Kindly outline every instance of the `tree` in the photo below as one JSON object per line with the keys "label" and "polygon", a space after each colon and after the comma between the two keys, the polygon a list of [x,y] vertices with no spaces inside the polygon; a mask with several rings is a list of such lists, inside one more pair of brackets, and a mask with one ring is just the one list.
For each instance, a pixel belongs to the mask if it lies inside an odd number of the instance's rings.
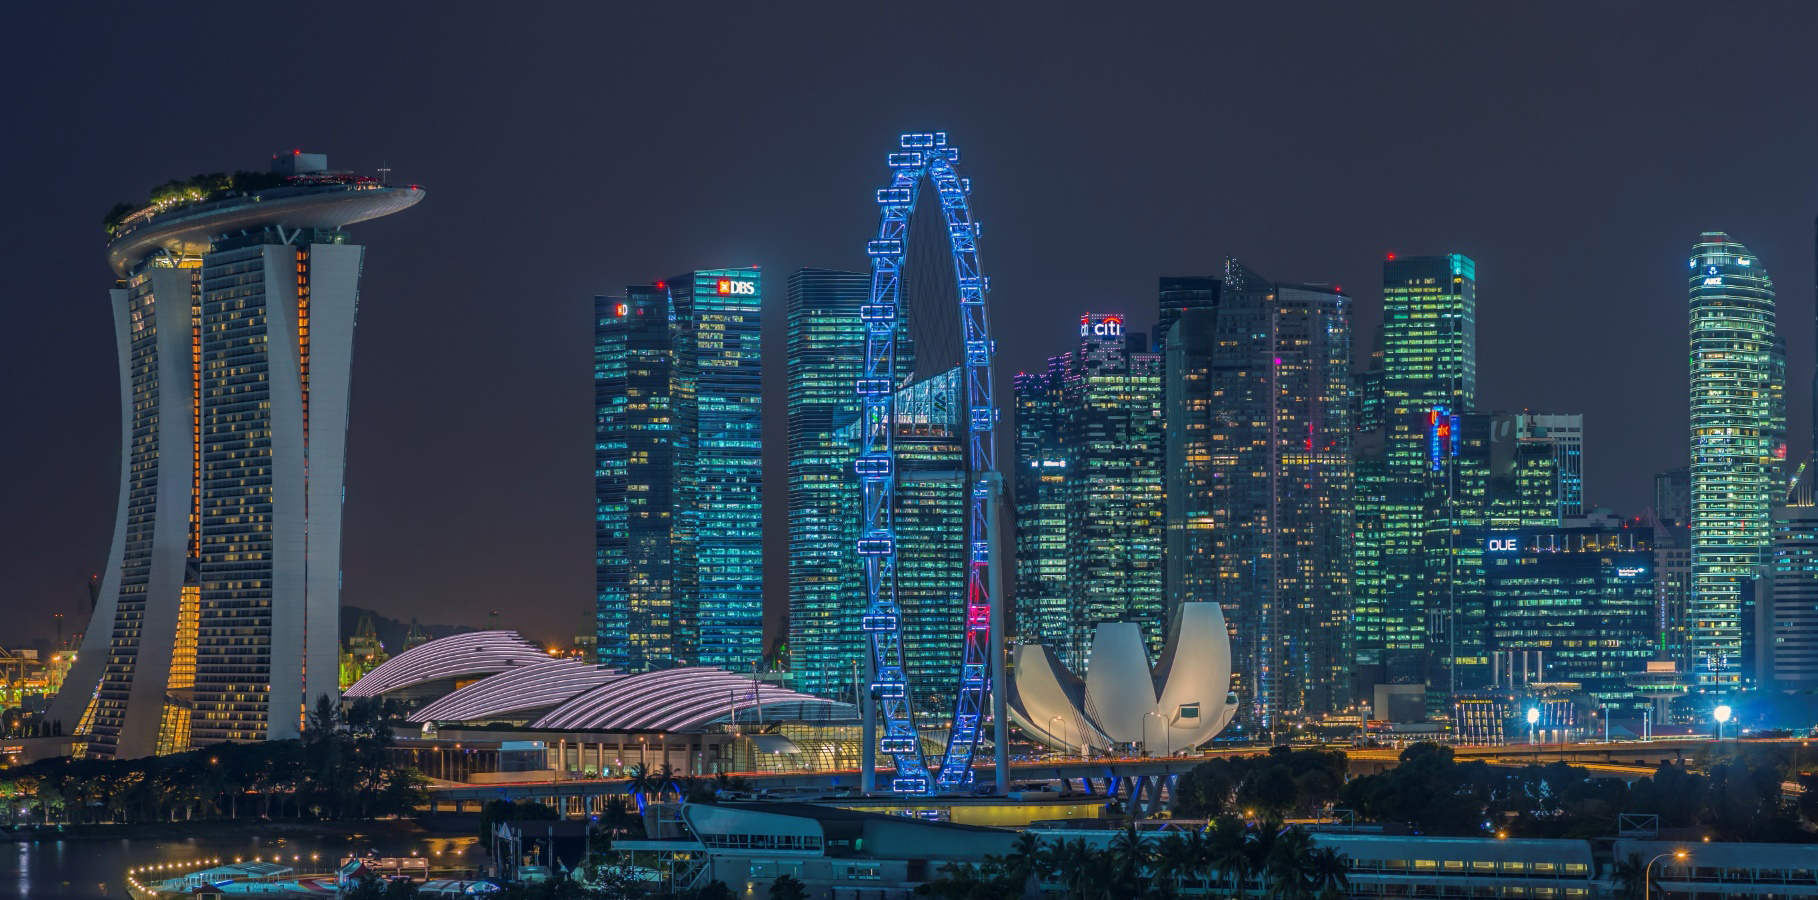
{"label": "tree", "polygon": [[1249,851],[1249,836],[1243,823],[1233,818],[1223,818],[1216,821],[1209,830],[1207,858],[1208,865],[1219,874],[1222,879],[1232,884],[1232,896],[1240,900],[1246,896],[1246,884],[1254,872]]}
{"label": "tree", "polygon": [[1350,867],[1349,857],[1332,847],[1319,847],[1314,850],[1306,870],[1308,874],[1311,888],[1321,900],[1335,900],[1344,896],[1349,890],[1348,874]]}
{"label": "tree", "polygon": [[771,885],[768,893],[770,900],[807,900],[807,891],[803,882],[787,874],[777,876]]}

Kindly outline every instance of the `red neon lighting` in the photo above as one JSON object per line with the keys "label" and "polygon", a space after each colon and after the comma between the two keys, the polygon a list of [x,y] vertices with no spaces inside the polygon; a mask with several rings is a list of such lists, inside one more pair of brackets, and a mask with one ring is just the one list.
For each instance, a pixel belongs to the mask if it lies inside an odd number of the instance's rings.
{"label": "red neon lighting", "polygon": [[1392,252],[1387,254],[1387,259],[1392,261],[1396,258],[1396,254]]}
{"label": "red neon lighting", "polygon": [[718,280],[717,287],[717,293],[722,295],[731,294],[731,281],[727,279]]}
{"label": "red neon lighting", "polygon": [[616,306],[616,314],[619,316],[626,316],[628,308],[626,304],[621,303]]}

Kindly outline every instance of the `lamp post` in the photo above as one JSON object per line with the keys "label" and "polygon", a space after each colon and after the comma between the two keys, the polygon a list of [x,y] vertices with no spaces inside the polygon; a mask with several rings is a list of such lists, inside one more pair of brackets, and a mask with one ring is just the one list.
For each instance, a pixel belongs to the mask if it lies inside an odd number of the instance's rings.
{"label": "lamp post", "polygon": [[1650,858],[1644,868],[1644,892],[1642,900],[1651,900],[1651,867],[1654,861],[1670,856],[1680,861],[1686,858],[1686,851],[1677,850],[1669,853],[1663,853]]}
{"label": "lamp post", "polygon": [[1726,704],[1720,705],[1713,712],[1717,725],[1717,741],[1721,742],[1723,738],[1723,727],[1732,717],[1732,708]]}
{"label": "lamp post", "polygon": [[1536,727],[1541,714],[1536,707],[1530,707],[1526,713],[1526,720],[1530,729],[1530,747],[1536,743]]}
{"label": "lamp post", "polygon": [[1062,730],[1051,730],[1050,733],[1060,738],[1063,745],[1062,750],[1063,754],[1071,753],[1071,749],[1064,734],[1064,728],[1066,724],[1065,718],[1059,715],[1049,716],[1048,723],[1051,724],[1058,722],[1062,725]]}

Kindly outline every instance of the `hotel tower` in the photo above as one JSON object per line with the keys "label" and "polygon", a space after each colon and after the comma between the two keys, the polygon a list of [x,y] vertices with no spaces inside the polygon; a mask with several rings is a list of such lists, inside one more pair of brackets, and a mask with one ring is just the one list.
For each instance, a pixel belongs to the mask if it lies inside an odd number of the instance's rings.
{"label": "hotel tower", "polygon": [[270,172],[204,176],[159,187],[144,208],[119,207],[108,217],[109,260],[119,280],[110,294],[121,374],[122,448],[120,501],[100,596],[74,668],[49,713],[96,757],[130,758],[223,741],[297,737],[307,708],[320,696],[337,697],[341,517],[352,342],[364,248],[353,243],[344,226],[400,211],[422,200],[423,190],[327,169],[325,156],[298,152],[274,157]]}

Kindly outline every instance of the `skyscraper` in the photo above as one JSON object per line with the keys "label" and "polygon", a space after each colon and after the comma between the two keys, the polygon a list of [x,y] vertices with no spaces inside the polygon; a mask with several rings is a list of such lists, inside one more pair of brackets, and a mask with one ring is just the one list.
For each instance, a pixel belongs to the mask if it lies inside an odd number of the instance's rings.
{"label": "skyscraper", "polygon": [[1658,519],[1684,526],[1690,523],[1691,495],[1690,467],[1679,467],[1654,475],[1654,512]]}
{"label": "skyscraper", "polygon": [[1153,339],[1153,346],[1156,352],[1164,351],[1171,328],[1190,310],[1216,308],[1221,282],[1216,276],[1161,276],[1158,282],[1158,322]]}
{"label": "skyscraper", "polygon": [[596,420],[596,635],[596,662],[634,672],[670,666],[675,660],[674,629],[677,615],[673,540],[676,511],[673,405],[674,358],[668,293],[662,285],[628,287],[624,297],[595,297],[594,385]]}
{"label": "skyscraper", "polygon": [[[1170,614],[1180,603],[1212,599],[1218,595],[1216,580],[1217,521],[1212,513],[1211,418],[1214,384],[1210,375],[1218,339],[1217,297],[1221,286],[1217,279],[1163,278],[1160,291],[1163,318],[1174,317],[1158,344],[1163,356],[1164,452],[1165,507],[1164,524],[1164,594]],[[1181,283],[1202,284],[1191,292],[1192,305],[1183,303]]]}
{"label": "skyscraper", "polygon": [[[965,604],[967,561],[965,442],[968,434],[961,426],[964,386],[962,369],[956,368],[906,384],[895,393],[895,509],[894,514],[896,594],[903,619],[903,655],[914,713],[923,727],[935,727],[949,715],[962,668],[961,650],[965,637]],[[863,446],[862,425],[855,417],[834,436],[849,448],[850,458],[856,458]],[[863,609],[849,593],[840,615],[849,619],[854,632]],[[852,645],[858,653],[865,652],[861,631]],[[842,557],[850,558],[851,540],[840,549]],[[850,536],[857,539],[857,518],[851,520]],[[855,655],[845,660],[848,680]]]}
{"label": "skyscraper", "polygon": [[[598,659],[642,669],[694,663],[744,671],[762,659],[760,283],[757,269],[714,269],[685,273],[645,289],[631,288],[624,299],[596,298],[596,343],[596,558]],[[647,491],[654,496],[635,503],[629,497]],[[649,322],[661,309],[661,327]]]}
{"label": "skyscraper", "polygon": [[1438,609],[1426,567],[1429,515],[1436,487],[1430,450],[1436,409],[1449,416],[1471,411],[1475,407],[1476,279],[1475,262],[1461,254],[1389,259],[1384,264],[1383,316],[1378,350],[1381,368],[1358,380],[1367,393],[1359,399],[1360,419],[1375,427],[1357,437],[1358,482],[1356,548],[1358,592],[1355,637],[1362,689],[1374,683],[1419,683],[1427,677],[1426,655],[1429,649],[1429,615]]}
{"label": "skyscraper", "polygon": [[319,697],[337,698],[341,512],[353,329],[364,248],[350,243],[345,226],[405,209],[422,199],[422,190],[328,169],[325,155],[295,153],[274,157],[270,175],[205,176],[161,188],[149,206],[110,215],[109,259],[121,281],[111,294],[121,363],[123,451],[120,509],[101,593],[79,659],[48,715],[84,739],[91,755],[126,759],[221,740],[279,739],[299,735],[306,709]]}
{"label": "skyscraper", "polygon": [[790,275],[786,291],[789,448],[789,634],[797,689],[820,695],[851,698],[856,685],[852,666],[862,660],[865,637],[858,624],[863,611],[861,572],[851,549],[857,537],[859,489],[852,470],[856,450],[837,432],[857,419],[861,405],[853,387],[863,368],[866,336],[859,309],[869,301],[871,274],[804,268]]}
{"label": "skyscraper", "polygon": [[1784,346],[1776,330],[1773,284],[1760,260],[1722,232],[1702,234],[1689,260],[1691,479],[1693,558],[1690,646],[1696,685],[1719,690],[1738,687],[1741,663],[1743,591],[1767,558],[1770,541],[1770,509],[1782,484],[1785,450]]}
{"label": "skyscraper", "polygon": [[1244,722],[1270,732],[1294,720],[1330,712],[1346,706],[1352,559],[1351,299],[1332,287],[1273,283],[1234,260],[1228,260],[1215,309],[1189,309],[1176,323],[1167,342],[1170,391],[1168,434],[1170,536],[1188,552],[1170,563],[1171,588],[1220,603],[1232,632],[1233,685]]}
{"label": "skyscraper", "polygon": [[1535,680],[1578,683],[1605,708],[1638,715],[1646,712],[1650,701],[1636,697],[1626,681],[1628,674],[1642,670],[1653,653],[1652,527],[1638,522],[1594,522],[1581,518],[1576,526],[1488,529],[1482,543],[1490,622],[1490,644],[1496,652],[1539,651],[1545,667]]}
{"label": "skyscraper", "polygon": [[1770,632],[1762,636],[1768,668],[1760,674],[1761,687],[1787,691],[1803,691],[1818,687],[1818,505],[1813,504],[1809,488],[1789,503],[1774,507],[1772,525],[1772,549],[1768,577],[1771,623]]}
{"label": "skyscraper", "polygon": [[[1160,356],[1146,350],[1143,335],[1126,332],[1121,315],[1082,315],[1079,349],[1051,359],[1047,375],[1020,375],[1016,378],[1018,579],[1017,631],[1024,641],[1043,640],[1075,671],[1084,670],[1094,625],[1107,621],[1134,621],[1143,624],[1153,652],[1165,637],[1162,558],[1163,499]],[[1045,473],[1031,482],[1023,472]],[[1049,469],[1063,473],[1057,478],[1045,477]]]}

